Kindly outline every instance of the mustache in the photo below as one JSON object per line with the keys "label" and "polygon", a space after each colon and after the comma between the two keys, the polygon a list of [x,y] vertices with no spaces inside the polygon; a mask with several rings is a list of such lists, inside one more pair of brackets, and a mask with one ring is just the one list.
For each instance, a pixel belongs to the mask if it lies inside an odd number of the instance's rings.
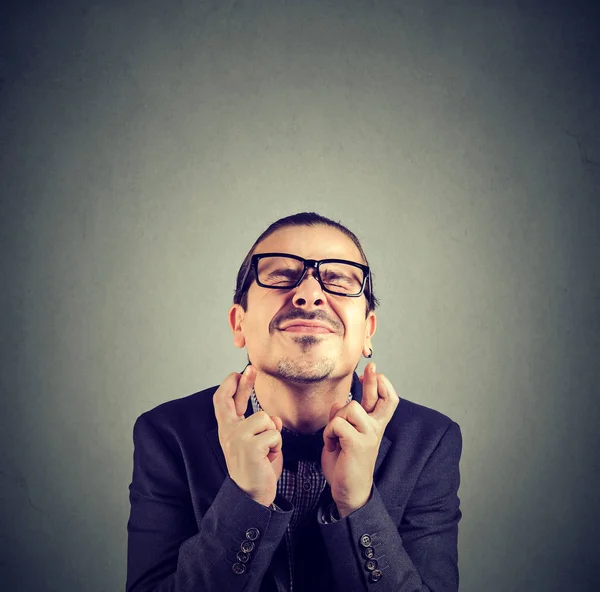
{"label": "mustache", "polygon": [[318,321],[326,324],[337,332],[339,332],[341,328],[341,324],[337,321],[331,318],[323,311],[315,311],[311,313],[307,313],[304,311],[296,309],[273,320],[271,332],[274,328],[278,330],[281,325],[286,322],[295,320]]}

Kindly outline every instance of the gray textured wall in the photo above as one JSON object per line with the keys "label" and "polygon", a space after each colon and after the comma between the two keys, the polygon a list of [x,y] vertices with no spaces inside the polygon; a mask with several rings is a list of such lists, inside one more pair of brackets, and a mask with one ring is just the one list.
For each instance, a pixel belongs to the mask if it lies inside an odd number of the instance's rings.
{"label": "gray textured wall", "polygon": [[598,4],[527,1],[386,1],[181,1],[171,2],[4,3],[0,13],[1,371],[0,444],[0,588],[9,591],[103,591],[124,589],[129,484],[132,466],[132,425],[138,415],[156,404],[214,385],[244,365],[244,353],[234,348],[227,320],[236,270],[255,237],[276,217],[313,209],[345,223],[360,236],[374,269],[381,304],[374,359],[402,396],[448,413],[463,429],[460,544],[461,589],[468,592],[593,590],[599,587],[597,532],[600,458],[598,447],[600,364],[600,145]]}

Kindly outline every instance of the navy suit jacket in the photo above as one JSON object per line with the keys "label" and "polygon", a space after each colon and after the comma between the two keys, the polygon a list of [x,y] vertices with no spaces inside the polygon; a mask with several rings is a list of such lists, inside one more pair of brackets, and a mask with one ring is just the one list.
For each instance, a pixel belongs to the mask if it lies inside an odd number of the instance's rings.
{"label": "navy suit jacket", "polygon": [[[269,592],[289,588],[289,568],[284,537],[293,509],[287,500],[275,498],[282,511],[276,512],[252,500],[229,478],[219,440],[212,399],[216,386],[183,398],[167,402],[139,416],[133,429],[134,459],[130,496],[131,509],[128,524],[127,592]],[[382,439],[375,469],[373,491],[367,504],[340,521],[322,525],[315,517],[303,534],[304,562],[300,582],[294,577],[294,592],[341,591],[415,592],[420,591],[450,592],[458,590],[457,538],[460,515],[458,492],[462,439],[459,426],[441,413],[401,398]],[[251,559],[240,570],[237,556],[243,541],[252,539]],[[381,578],[374,583],[364,548],[371,547]],[[355,373],[352,388],[354,399],[361,400],[362,388]],[[322,500],[325,505],[329,489],[327,485]]]}

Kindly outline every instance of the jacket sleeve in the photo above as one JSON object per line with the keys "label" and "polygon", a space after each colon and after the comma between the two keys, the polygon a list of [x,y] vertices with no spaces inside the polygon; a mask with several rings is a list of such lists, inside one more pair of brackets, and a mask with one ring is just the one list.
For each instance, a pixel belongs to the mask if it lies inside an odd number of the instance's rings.
{"label": "jacket sleeve", "polygon": [[370,499],[364,506],[338,522],[319,525],[323,536],[339,591],[350,589],[366,591],[372,589],[382,592],[456,592],[458,588],[458,553],[457,549],[458,523],[462,515],[459,506],[459,463],[462,447],[462,438],[459,426],[452,422],[425,464],[417,480],[404,511],[393,509],[393,502],[385,504],[375,485]]}
{"label": "jacket sleeve", "polygon": [[[227,476],[209,508],[199,520],[194,513],[183,457],[179,448],[175,444],[170,448],[155,426],[143,415],[136,421],[133,432],[134,450],[133,478],[129,488],[131,509],[128,523],[127,592],[216,592],[231,591],[258,592],[264,575],[291,519],[291,506],[283,499],[275,500],[283,512],[273,511],[253,500]],[[243,542],[248,553],[239,558]]]}

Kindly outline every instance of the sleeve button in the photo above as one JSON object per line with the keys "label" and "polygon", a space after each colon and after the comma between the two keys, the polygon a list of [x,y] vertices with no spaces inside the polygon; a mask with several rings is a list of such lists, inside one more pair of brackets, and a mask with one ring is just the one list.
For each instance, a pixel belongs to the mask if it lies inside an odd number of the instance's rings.
{"label": "sleeve button", "polygon": [[365,562],[365,569],[372,572],[376,570],[377,570],[378,564],[376,560],[370,559]]}
{"label": "sleeve button", "polygon": [[241,551],[237,553],[236,557],[239,562],[244,564],[248,562],[250,558],[250,554],[242,551]]}
{"label": "sleeve button", "polygon": [[371,537],[367,534],[363,534],[360,539],[360,543],[363,547],[367,548],[372,546],[372,541]]}
{"label": "sleeve button", "polygon": [[370,578],[371,582],[377,582],[381,579],[383,574],[381,570],[376,569],[370,573]]}
{"label": "sleeve button", "polygon": [[363,557],[366,559],[372,559],[374,556],[374,548],[372,547],[368,547],[363,549]]}
{"label": "sleeve button", "polygon": [[240,575],[246,572],[246,566],[241,563],[234,563],[232,567],[233,570],[236,575]]}
{"label": "sleeve button", "polygon": [[246,538],[251,541],[255,541],[259,538],[260,534],[259,530],[257,528],[251,527],[253,528],[249,528],[246,532]]}
{"label": "sleeve button", "polygon": [[244,553],[250,553],[254,550],[255,546],[253,542],[248,540],[244,540],[240,545],[241,549]]}

